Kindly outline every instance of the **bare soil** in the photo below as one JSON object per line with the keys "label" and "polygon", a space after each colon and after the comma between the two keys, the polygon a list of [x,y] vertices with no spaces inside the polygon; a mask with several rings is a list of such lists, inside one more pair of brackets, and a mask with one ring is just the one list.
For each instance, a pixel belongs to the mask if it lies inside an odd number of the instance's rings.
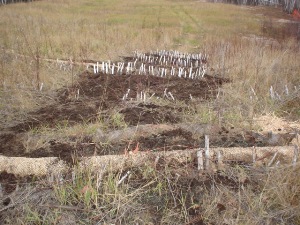
{"label": "bare soil", "polygon": [[[28,113],[25,118],[20,120],[16,119],[14,123],[3,128],[0,134],[0,144],[1,154],[8,156],[27,156],[34,157],[57,156],[70,160],[72,154],[87,155],[95,154],[95,146],[92,142],[91,138],[87,136],[77,143],[72,137],[64,143],[59,142],[55,140],[51,140],[47,149],[42,148],[30,153],[25,153],[25,149],[23,145],[22,140],[27,131],[41,127],[55,128],[59,124],[70,126],[80,123],[91,123],[96,120],[99,115],[104,114],[110,110],[114,109],[118,109],[120,113],[124,115],[125,121],[129,126],[135,126],[139,124],[148,124],[173,123],[180,122],[180,117],[176,114],[182,110],[180,108],[143,103],[131,104],[127,104],[122,101],[123,95],[130,89],[128,99],[136,99],[136,94],[146,89],[150,96],[155,92],[155,97],[162,98],[165,90],[166,89],[172,93],[176,101],[190,102],[190,95],[200,100],[207,100],[215,97],[217,88],[224,83],[229,81],[218,77],[206,76],[200,80],[194,80],[174,78],[164,78],[152,76],[126,75],[117,76],[113,75],[93,74],[85,71],[80,77],[76,83],[71,87],[58,90],[54,101],[48,105],[42,106],[38,110]],[[155,142],[157,146],[164,147],[160,144],[166,142],[162,140],[170,139],[171,141],[175,137],[181,137],[177,140],[184,139],[190,143],[191,140],[185,132],[181,130],[176,130],[169,133],[164,133],[158,138],[153,137],[143,140],[137,140],[145,143],[145,148],[151,148],[151,142]],[[173,145],[177,143],[167,143]],[[110,146],[111,150],[115,146]]]}
{"label": "bare soil", "polygon": [[[63,140],[51,139],[38,148],[31,151],[24,146],[24,140],[28,131],[45,127],[54,129],[58,126],[71,127],[79,123],[94,123],[100,115],[106,117],[114,110],[122,114],[127,125],[133,127],[148,124],[181,124],[182,105],[176,103],[184,102],[191,106],[202,101],[207,101],[216,97],[218,88],[229,80],[206,75],[202,79],[196,80],[177,78],[164,78],[152,76],[134,75],[117,75],[93,74],[89,72],[84,72],[73,86],[58,90],[54,101],[41,107],[36,111],[28,112],[25,118],[21,119],[16,118],[15,122],[6,127],[4,123],[0,135],[0,144],[1,154],[7,156],[46,157],[54,156],[59,157],[69,163],[73,163],[74,157],[113,154],[122,154],[126,151],[134,150],[138,146],[139,151],[166,151],[184,149],[189,149],[197,147],[204,147],[204,133],[198,131],[198,136],[191,130],[191,126],[176,126],[170,130],[162,130],[146,135],[137,134],[133,137],[129,137],[116,141],[111,141],[106,144],[89,134],[79,137],[71,136]],[[241,131],[234,128],[216,127],[206,132],[210,134],[210,146],[215,147],[235,147],[266,146],[269,145],[253,136],[246,135]],[[163,106],[153,102],[136,101],[137,92],[146,91],[150,97],[155,93],[154,98],[164,98],[164,93],[166,89],[171,92],[175,100],[165,98],[166,102],[171,103]],[[129,88],[130,90],[127,100],[123,102],[122,98]],[[116,130],[112,124],[110,130]]]}

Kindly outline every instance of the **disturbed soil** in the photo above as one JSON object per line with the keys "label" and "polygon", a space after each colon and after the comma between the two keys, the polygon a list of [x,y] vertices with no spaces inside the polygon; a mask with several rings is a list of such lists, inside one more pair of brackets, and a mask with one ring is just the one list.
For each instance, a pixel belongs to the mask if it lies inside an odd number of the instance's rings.
{"label": "disturbed soil", "polygon": [[[166,151],[182,149],[190,149],[204,145],[204,134],[210,134],[210,145],[214,147],[232,147],[265,146],[269,144],[250,135],[246,135],[233,127],[228,128],[220,127],[213,127],[209,129],[207,125],[175,125],[181,123],[181,114],[186,106],[195,104],[214,99],[220,86],[229,81],[221,78],[206,75],[201,79],[196,80],[177,78],[164,78],[153,76],[125,75],[115,76],[117,75],[94,74],[85,71],[73,86],[58,90],[54,101],[34,111],[30,112],[23,118],[3,128],[0,133],[0,144],[1,154],[8,156],[47,157],[54,156],[59,157],[72,164],[75,156],[86,156],[112,154],[120,154],[138,148],[139,151]],[[42,128],[55,129],[62,126],[67,127],[82,123],[91,124],[97,120],[99,116],[108,117],[113,110],[117,111],[123,116],[128,128],[117,129],[112,125],[105,131],[97,128],[96,135],[72,136],[67,137],[63,140],[54,138],[44,142],[41,147],[31,149],[24,143],[28,143],[28,132]],[[136,126],[151,125],[146,130],[153,130],[155,124],[163,127],[146,135],[142,135],[142,131],[134,132]],[[153,96],[154,102],[137,100],[137,94],[142,91],[146,92],[148,97]],[[174,95],[175,101],[163,95],[166,90]],[[165,105],[156,104],[154,99],[163,99],[167,101]],[[133,133],[124,137],[112,138],[116,135],[129,132]],[[40,137],[38,133],[29,141],[38,141]],[[164,130],[164,124],[171,124],[176,126]],[[121,99],[130,88],[126,101]],[[98,137],[108,132],[105,139]]]}
{"label": "disturbed soil", "polygon": [[[113,109],[117,109],[120,113],[124,115],[125,122],[130,126],[146,124],[173,123],[180,122],[180,117],[176,114],[181,111],[181,107],[162,106],[152,103],[138,102],[134,101],[138,92],[146,90],[149,95],[153,95],[157,98],[162,98],[166,89],[173,94],[175,101],[190,101],[190,95],[196,98],[204,101],[212,98],[216,95],[218,87],[229,80],[208,76],[200,80],[193,80],[174,78],[169,79],[152,76],[129,75],[115,76],[85,72],[81,75],[76,84],[71,87],[58,90],[55,101],[42,107],[36,111],[30,112],[21,120],[17,120],[12,124],[3,128],[0,134],[0,147],[2,155],[11,156],[27,156],[34,157],[57,156],[61,157],[65,159],[70,159],[72,154],[78,151],[80,155],[90,155],[95,153],[95,145],[89,137],[82,138],[81,142],[77,142],[72,137],[64,143],[51,140],[47,149],[42,148],[30,153],[25,153],[25,149],[22,140],[24,136],[28,131],[42,127],[54,128],[61,124],[67,124],[69,127],[78,123],[93,123],[101,115],[107,116],[106,113]],[[176,130],[171,132],[163,134],[164,137],[181,137],[184,132],[180,130]],[[123,96],[129,88],[130,90],[127,103],[121,100]],[[151,147],[148,139],[145,139],[145,146]],[[190,141],[188,135],[184,134],[185,140]],[[76,144],[68,143],[69,142],[76,142]],[[114,147],[110,145],[110,150]]]}

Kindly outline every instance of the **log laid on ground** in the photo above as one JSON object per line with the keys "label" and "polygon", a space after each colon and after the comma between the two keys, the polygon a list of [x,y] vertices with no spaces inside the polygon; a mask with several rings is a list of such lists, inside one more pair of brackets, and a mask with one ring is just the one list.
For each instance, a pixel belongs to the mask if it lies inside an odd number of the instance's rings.
{"label": "log laid on ground", "polygon": [[[198,149],[192,149],[188,150],[183,150],[163,152],[139,152],[135,154],[125,155],[111,155],[87,157],[82,157],[80,164],[82,167],[86,167],[92,170],[103,170],[104,167],[107,170],[115,172],[121,170],[142,166],[147,164],[151,165],[155,165],[158,161],[163,160],[164,163],[180,164],[192,162],[196,162],[197,152]],[[222,159],[224,163],[231,161],[239,161],[247,163],[253,163],[253,151],[256,155],[256,161],[259,161],[268,163],[273,158],[274,154],[277,154],[275,161],[280,160],[281,163],[292,163],[294,155],[294,146],[279,146],[275,147],[239,148],[210,148],[210,157],[212,162],[217,160],[218,154],[220,151],[222,154]],[[55,157],[45,158],[6,157],[4,156],[0,156],[0,172],[6,172],[21,176],[26,176],[30,175],[41,176],[53,173],[60,173],[68,169],[67,165],[62,161]]]}
{"label": "log laid on ground", "polygon": [[[159,157],[161,159],[166,163],[175,163],[182,164],[197,161],[197,149],[193,149],[189,150],[182,150],[163,152],[141,152],[136,154],[132,154],[128,156],[122,155],[117,155],[95,156],[82,159],[81,165],[92,169],[93,170],[101,169],[105,165],[108,170],[115,171],[121,170],[128,169],[132,167],[137,167],[142,166],[148,163],[153,164],[158,161]],[[268,163],[273,158],[274,154],[277,154],[275,161],[279,161],[282,163],[292,163],[293,158],[294,154],[294,146],[278,146],[274,147],[269,147],[233,148],[210,148],[210,158],[211,162],[217,161],[218,155],[221,151],[222,155],[222,160],[224,163],[229,162],[236,161],[248,163],[253,163],[253,153],[256,154],[256,162],[264,162]]]}
{"label": "log laid on ground", "polygon": [[63,161],[56,157],[33,158],[19,157],[12,157],[0,156],[0,173],[5,172],[13,174],[19,176],[27,176],[31,175],[38,176],[42,176],[53,173],[60,173],[66,170],[67,168],[66,164]]}

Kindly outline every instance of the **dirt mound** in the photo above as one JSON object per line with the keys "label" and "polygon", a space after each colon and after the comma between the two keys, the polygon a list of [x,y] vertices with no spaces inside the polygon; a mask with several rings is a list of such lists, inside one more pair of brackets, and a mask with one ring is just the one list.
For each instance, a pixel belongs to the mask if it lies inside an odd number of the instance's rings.
{"label": "dirt mound", "polygon": [[120,111],[124,116],[125,122],[130,125],[147,124],[172,123],[176,123],[180,121],[180,120],[179,116],[175,114],[181,109],[168,106],[161,106],[150,103],[150,104],[141,103],[135,106],[125,108]]}
{"label": "dirt mound", "polygon": [[[196,80],[173,77],[169,78],[164,78],[153,76],[127,75],[116,75],[94,74],[85,71],[80,77],[76,84],[69,88],[64,88],[58,91],[56,101],[53,103],[42,107],[36,111],[28,113],[28,116],[21,122],[5,129],[6,130],[17,132],[23,132],[41,125],[52,127],[61,121],[71,125],[78,122],[92,122],[101,110],[111,109],[121,104],[124,94],[130,89],[127,99],[136,100],[137,95],[141,92],[145,92],[158,98],[163,98],[166,91],[171,92],[175,100],[190,101],[191,96],[196,99],[201,99],[206,100],[215,97],[216,93],[216,89],[228,80],[216,77],[206,76],[202,79]],[[141,108],[153,109],[160,107],[153,104],[147,105],[146,104],[130,109],[124,109],[123,111],[127,119],[130,124],[135,124],[135,120],[136,115],[141,113]],[[177,118],[170,116],[166,121],[174,122]],[[160,112],[156,111],[154,118],[161,116]],[[152,123],[145,118],[145,123]],[[148,118],[154,116],[149,114]]]}
{"label": "dirt mound", "polygon": [[[183,124],[180,115],[184,109],[178,101],[190,105],[192,100],[202,101],[214,98],[218,89],[223,83],[229,81],[220,78],[205,75],[202,79],[189,79],[174,77],[161,77],[149,75],[108,75],[101,73],[96,74],[85,72],[79,78],[75,84],[71,87],[58,90],[54,101],[33,112],[29,112],[22,121],[4,129],[0,133],[0,144],[1,154],[6,156],[45,157],[58,157],[69,163],[74,163],[74,157],[114,154],[124,154],[124,152],[137,149],[141,151],[166,151],[204,147],[204,134],[210,134],[210,146],[215,147],[235,147],[266,146],[270,145],[260,135],[248,134],[243,131],[221,127],[206,129],[203,124]],[[97,130],[96,134],[84,134],[80,136],[67,136],[62,139],[55,138],[43,140],[42,144],[33,147],[26,145],[30,131],[44,127],[54,130],[64,127],[71,127],[79,123],[91,124],[96,121],[99,116],[109,117],[113,110],[124,116],[124,121],[129,127],[118,130],[112,125],[105,131]],[[157,104],[154,98],[162,99],[166,104]],[[39,133],[32,137],[33,141],[39,141]],[[140,92],[144,93],[144,98],[140,99]]]}
{"label": "dirt mound", "polygon": [[[148,99],[151,94],[153,98],[165,98],[167,102],[175,100],[166,98],[165,93],[170,91],[176,101],[191,101],[191,96],[195,99],[206,100],[215,96],[218,87],[228,80],[210,76],[205,76],[201,79],[194,80],[175,77],[164,78],[150,75],[117,75],[95,74],[88,72],[83,72],[75,84],[71,87],[58,90],[54,101],[42,107],[36,111],[30,112],[22,119],[18,120],[13,124],[3,129],[0,133],[0,148],[2,154],[10,156],[29,156],[33,157],[56,156],[70,160],[71,154],[88,155],[94,154],[98,150],[90,141],[76,142],[70,140],[66,142],[62,142],[54,140],[46,144],[47,147],[43,147],[32,153],[25,153],[24,138],[27,131],[41,127],[45,127],[54,129],[58,127],[69,127],[79,123],[91,123],[96,120],[99,115],[116,108],[124,115],[125,121],[128,125],[146,124],[173,123],[180,122],[179,117],[175,114],[181,109],[168,106],[161,106],[151,103],[136,103],[137,95],[141,92],[148,93]],[[126,92],[130,89],[127,97],[127,101],[122,100]],[[99,152],[107,152],[102,147]]]}

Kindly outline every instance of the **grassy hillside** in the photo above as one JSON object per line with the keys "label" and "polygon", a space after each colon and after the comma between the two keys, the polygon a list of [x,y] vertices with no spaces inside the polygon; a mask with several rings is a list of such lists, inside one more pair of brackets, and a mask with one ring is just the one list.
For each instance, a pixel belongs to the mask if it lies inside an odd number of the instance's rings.
{"label": "grassy hillside", "polygon": [[[237,86],[239,95],[243,96],[245,88],[253,87],[257,95],[266,96],[271,85],[275,86],[278,92],[282,92],[284,85],[289,85],[293,89],[292,84],[299,80],[295,74],[299,67],[299,63],[293,59],[299,57],[298,47],[290,40],[280,40],[280,45],[275,41],[262,41],[244,37],[251,35],[260,35],[265,21],[269,21],[268,14],[280,18],[287,18],[285,14],[278,9],[271,10],[262,8],[241,7],[227,4],[220,4],[202,3],[194,1],[90,1],[39,1],[28,4],[23,3],[7,5],[0,8],[0,44],[3,57],[0,72],[2,91],[9,87],[10,95],[16,90],[13,101],[8,103],[9,107],[28,109],[32,107],[31,94],[24,89],[36,88],[38,83],[43,83],[45,90],[52,90],[73,80],[71,73],[75,74],[83,68],[76,68],[71,71],[60,71],[41,62],[37,68],[36,56],[55,59],[65,59],[74,61],[91,60],[116,60],[118,56],[131,54],[135,50],[146,51],[160,49],[172,49],[191,52],[205,52],[209,54],[210,67],[218,74],[232,78],[237,78]],[[265,34],[271,35],[283,31],[266,27],[270,32]],[[12,52],[27,56],[27,58],[18,57],[8,54]],[[271,28],[280,26],[273,23]]]}
{"label": "grassy hillside", "polygon": [[136,49],[147,50],[158,48],[178,48],[179,44],[184,50],[190,50],[198,46],[203,48],[208,40],[229,38],[236,35],[241,35],[259,32],[260,23],[257,19],[262,16],[254,15],[248,8],[238,8],[233,5],[202,3],[194,1],[92,1],[77,1],[40,1],[28,4],[17,4],[1,7],[1,45],[7,48],[28,52],[30,48],[34,50],[38,47],[43,55],[61,58],[68,57],[75,57],[81,59],[102,59],[113,58],[123,53],[127,53]]}

